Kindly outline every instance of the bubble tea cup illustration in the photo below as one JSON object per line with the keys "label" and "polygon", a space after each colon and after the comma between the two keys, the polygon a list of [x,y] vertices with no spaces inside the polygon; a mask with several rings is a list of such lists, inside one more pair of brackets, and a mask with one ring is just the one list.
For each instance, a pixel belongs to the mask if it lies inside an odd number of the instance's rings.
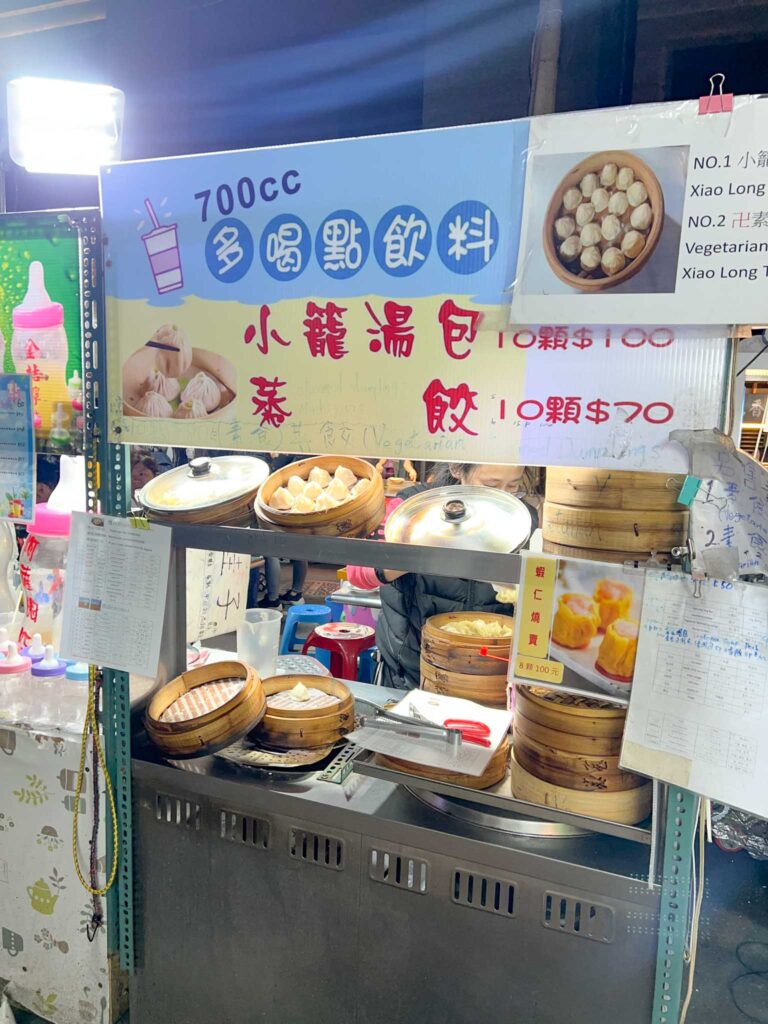
{"label": "bubble tea cup illustration", "polygon": [[154,228],[142,237],[149,259],[156,288],[160,295],[183,287],[183,276],[176,224],[161,225],[151,202],[147,197],[144,202]]}

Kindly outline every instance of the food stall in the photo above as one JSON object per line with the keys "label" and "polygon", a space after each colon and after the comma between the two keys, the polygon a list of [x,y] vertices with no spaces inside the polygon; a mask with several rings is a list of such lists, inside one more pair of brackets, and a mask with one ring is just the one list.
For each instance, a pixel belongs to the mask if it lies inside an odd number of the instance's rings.
{"label": "food stall", "polygon": [[[760,797],[729,798],[742,775],[759,781],[765,753],[752,733],[728,750],[714,782],[715,740],[703,773],[695,742],[662,724],[673,712],[652,705],[654,661],[633,656],[669,634],[682,643],[695,635],[687,596],[669,610],[657,593],[689,586],[702,610],[716,600],[759,607],[761,587],[738,582],[764,575],[758,523],[738,540],[711,513],[747,499],[761,483],[728,447],[733,344],[728,322],[765,320],[759,242],[741,242],[753,216],[743,204],[758,171],[749,143],[767,116],[765,100],[740,96],[724,114],[700,114],[696,102],[564,115],[442,131],[110,166],[101,173],[105,225],[107,357],[87,369],[98,390],[88,441],[100,514],[84,518],[76,549],[101,531],[122,543],[81,569],[111,579],[111,611],[125,627],[119,642],[76,627],[93,607],[70,608],[69,652],[102,663],[106,757],[117,795],[119,869],[110,903],[113,950],[130,976],[131,1013],[142,1022],[259,1016],[268,1021],[473,1020],[514,1013],[529,1021],[592,1021],[595,1004],[623,1020],[669,1024],[681,1015],[690,915],[701,910],[691,886],[700,794],[760,814]],[[199,552],[301,559],[488,587],[503,606],[482,616],[471,603],[458,632],[432,607],[419,632],[420,687],[411,694],[350,680],[282,682],[232,658],[188,670],[188,567]],[[399,506],[387,521],[384,540],[366,540],[384,518],[384,484],[374,464],[379,459],[548,467],[540,536],[517,530],[510,509],[492,512],[470,485]],[[184,483],[204,496],[131,503],[126,459],[131,444],[316,454],[312,461],[234,488],[215,456],[184,469]],[[139,723],[131,719],[128,667],[140,665],[157,684]],[[487,746],[445,725],[447,711],[469,696]],[[496,633],[465,625],[504,614],[502,595],[518,585],[514,623]],[[316,655],[356,638],[320,625],[311,634]],[[696,680],[670,662],[662,698],[685,678],[692,694],[710,669],[698,665]],[[764,651],[745,616],[734,639]],[[751,705],[746,696],[718,713],[738,715]]]}

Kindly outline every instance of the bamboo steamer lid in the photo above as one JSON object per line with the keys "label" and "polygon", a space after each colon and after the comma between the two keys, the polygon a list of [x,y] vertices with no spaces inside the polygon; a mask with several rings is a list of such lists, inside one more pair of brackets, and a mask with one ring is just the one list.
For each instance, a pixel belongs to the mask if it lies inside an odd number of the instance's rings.
{"label": "bamboo steamer lid", "polygon": [[253,520],[253,502],[259,487],[269,472],[266,462],[246,455],[194,458],[190,463],[162,473],[147,483],[138,494],[138,500],[153,521],[183,523],[214,523],[222,525],[247,525]]}
{"label": "bamboo steamer lid", "polygon": [[[366,537],[380,525],[385,515],[385,502],[384,487],[381,475],[366,460],[350,457],[322,456],[289,464],[268,477],[259,489],[255,504],[256,513],[261,527],[280,532],[289,532],[304,535]],[[305,513],[277,510],[270,507],[269,502],[279,488],[287,485],[289,479],[295,475],[306,481],[313,467],[324,469],[332,476],[339,466],[347,467],[359,479],[368,479],[371,485],[363,492],[333,509]]]}
{"label": "bamboo steamer lid", "polygon": [[261,680],[252,668],[240,661],[224,661],[189,670],[162,687],[151,699],[145,715],[145,728],[150,739],[166,757],[183,759],[213,753],[241,739],[259,722],[265,711],[265,695]]}
{"label": "bamboo steamer lid", "polygon": [[650,782],[628,790],[612,792],[589,792],[566,788],[537,778],[518,763],[513,750],[510,762],[512,791],[516,798],[560,810],[633,826],[644,820],[650,812],[652,801],[652,786]]}
{"label": "bamboo steamer lid", "polygon": [[[500,675],[505,669],[503,662],[509,660],[515,620],[510,616],[492,613],[466,611],[438,614],[427,619],[422,630],[421,651],[424,661],[436,668],[471,675]],[[445,626],[467,619],[499,624],[511,631],[508,637],[485,638],[456,634],[445,630]],[[487,655],[480,653],[481,649],[487,649]]]}
{"label": "bamboo steamer lid", "polygon": [[542,546],[544,552],[563,558],[594,560],[622,564],[626,562],[633,562],[644,563],[653,557],[664,565],[671,563],[671,556],[669,552],[600,550],[592,548],[575,547],[544,540]]}
{"label": "bamboo steamer lid", "polygon": [[552,503],[574,507],[615,510],[679,510],[683,507],[677,501],[685,477],[680,475],[574,467],[551,467],[546,470],[545,498]]}
{"label": "bamboo steamer lid", "polygon": [[422,656],[420,660],[421,689],[430,692],[470,700],[493,707],[506,708],[507,684],[507,674],[489,675],[469,674],[438,668],[430,664]]}
{"label": "bamboo steamer lid", "polygon": [[515,737],[522,736],[526,741],[530,739],[555,750],[592,757],[606,755],[619,756],[621,749],[622,736],[596,736],[565,732],[549,728],[527,718],[516,702],[513,727]]}
{"label": "bamboo steamer lid", "polygon": [[502,743],[492,757],[484,772],[479,776],[475,776],[443,770],[379,754],[374,760],[383,767],[406,772],[432,780],[474,789],[485,789],[498,783],[507,776],[510,747],[508,738],[505,737]]}
{"label": "bamboo steamer lid", "polygon": [[[271,677],[265,680],[263,686],[267,703],[264,714],[252,736],[254,741],[283,750],[316,748],[329,746],[340,741],[354,728],[354,700],[348,687],[340,681],[320,676],[291,675]],[[278,707],[269,704],[269,698],[293,689],[298,683],[335,698],[334,703],[319,707]]]}
{"label": "bamboo steamer lid", "polygon": [[674,547],[685,543],[688,524],[688,512],[667,510],[657,511],[645,511],[578,508],[545,501],[543,505],[542,528],[544,541],[603,550],[647,552],[653,550],[667,551]]}
{"label": "bamboo steamer lid", "polygon": [[516,709],[529,720],[550,729],[572,734],[596,737],[622,737],[626,716],[626,708],[588,697],[532,687],[518,686],[516,690]]}
{"label": "bamboo steamer lid", "polygon": [[[612,771],[596,767],[572,770],[553,766],[547,758],[540,758],[532,745],[518,735],[514,744],[515,756],[519,765],[531,774],[540,779],[570,789],[595,792],[615,792],[628,790],[644,784],[647,780],[642,776],[616,769]],[[593,764],[600,764],[599,759],[594,759]]]}

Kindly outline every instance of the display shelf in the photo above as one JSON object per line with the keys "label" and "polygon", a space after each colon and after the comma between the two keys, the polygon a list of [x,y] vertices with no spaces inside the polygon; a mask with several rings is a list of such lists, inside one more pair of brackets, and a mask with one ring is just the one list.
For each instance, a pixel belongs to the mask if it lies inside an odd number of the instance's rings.
{"label": "display shelf", "polygon": [[574,826],[585,831],[611,836],[650,846],[652,839],[650,822],[635,826],[631,826],[585,816],[517,799],[488,790],[471,790],[461,786],[440,782],[410,773],[383,767],[375,763],[373,755],[367,751],[362,751],[352,760],[353,772],[414,789],[470,801],[476,804],[518,813],[549,821]]}
{"label": "display shelf", "polygon": [[416,573],[511,584],[519,582],[521,555],[408,545],[315,535],[304,535],[238,527],[180,524],[170,525],[173,547],[234,552],[243,554],[282,557],[336,565],[362,565],[380,569],[399,570]]}

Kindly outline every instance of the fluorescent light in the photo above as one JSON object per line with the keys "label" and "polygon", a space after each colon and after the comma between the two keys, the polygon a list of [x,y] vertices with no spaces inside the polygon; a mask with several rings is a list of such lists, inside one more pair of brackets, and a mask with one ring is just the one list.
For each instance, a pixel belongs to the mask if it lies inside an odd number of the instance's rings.
{"label": "fluorescent light", "polygon": [[32,173],[96,174],[100,166],[120,158],[124,109],[124,93],[110,86],[62,80],[26,77],[9,81],[7,90],[9,149],[12,160]]}

